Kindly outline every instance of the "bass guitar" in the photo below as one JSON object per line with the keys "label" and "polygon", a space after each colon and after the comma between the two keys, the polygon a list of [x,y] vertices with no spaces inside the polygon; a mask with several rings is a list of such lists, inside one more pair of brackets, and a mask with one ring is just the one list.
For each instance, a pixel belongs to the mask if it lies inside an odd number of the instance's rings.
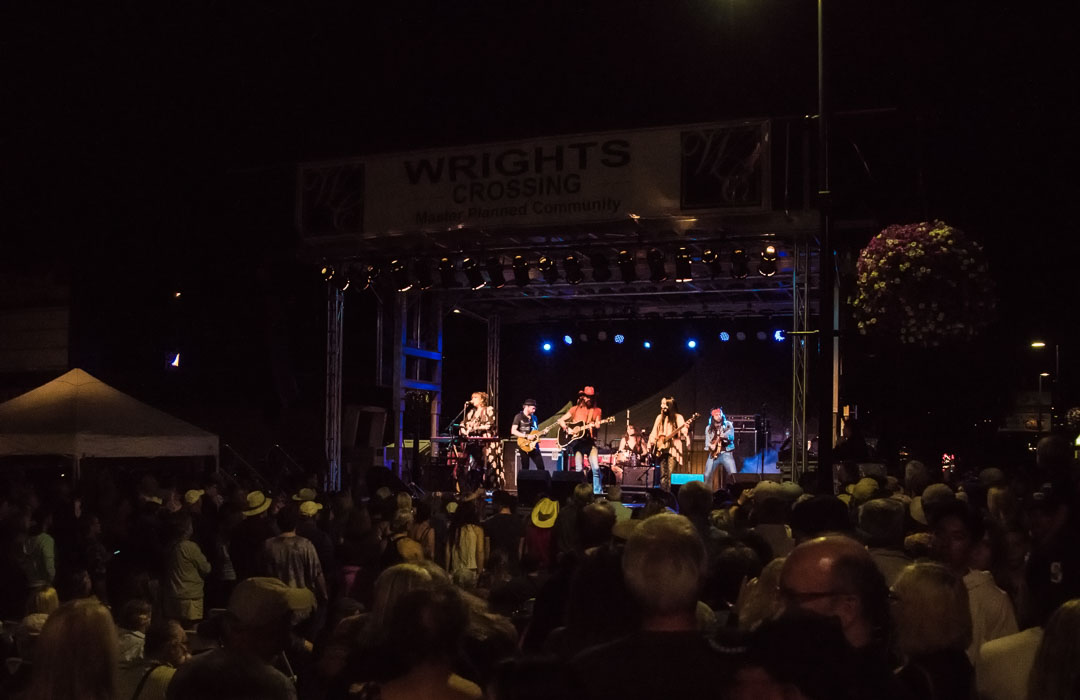
{"label": "bass guitar", "polygon": [[557,427],[557,423],[553,423],[545,428],[531,431],[526,437],[518,436],[516,439],[518,447],[525,453],[529,453],[535,449],[540,438],[547,434],[552,428]]}
{"label": "bass guitar", "polygon": [[559,448],[564,448],[576,440],[584,436],[587,430],[598,427],[601,425],[615,422],[615,416],[604,419],[587,423],[584,421],[579,421],[567,424],[565,428],[560,432],[558,439]]}
{"label": "bass guitar", "polygon": [[656,458],[661,458],[670,450],[674,436],[691,426],[701,415],[696,412],[680,426],[665,434],[658,436],[652,448],[652,455]]}

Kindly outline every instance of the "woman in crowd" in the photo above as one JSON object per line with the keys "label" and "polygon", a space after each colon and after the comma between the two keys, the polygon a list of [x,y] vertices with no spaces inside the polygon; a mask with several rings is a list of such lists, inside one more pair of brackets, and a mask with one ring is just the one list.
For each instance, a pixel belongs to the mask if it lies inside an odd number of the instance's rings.
{"label": "woman in crowd", "polygon": [[425,501],[419,501],[416,505],[413,521],[409,528],[409,537],[421,544],[424,558],[430,560],[435,560],[435,530],[431,521],[432,509],[430,504]]}
{"label": "woman in crowd", "polygon": [[447,559],[452,580],[456,584],[467,590],[475,587],[479,575],[483,570],[483,556],[484,534],[480,526],[476,508],[469,504],[462,504],[454,513],[447,544]]}
{"label": "woman in crowd", "polygon": [[1073,599],[1063,604],[1051,617],[1046,626],[1029,678],[1029,698],[1041,700],[1072,700],[1079,697],[1080,685],[1080,599]]}
{"label": "woman in crowd", "polygon": [[203,620],[204,582],[212,568],[198,545],[190,539],[193,533],[193,526],[189,514],[175,515],[172,521],[173,533],[173,543],[167,556],[163,586],[163,609],[166,616],[186,623]]}
{"label": "woman in crowd", "polygon": [[914,697],[942,700],[971,700],[973,689],[973,670],[965,651],[971,642],[972,626],[967,589],[962,579],[940,564],[927,562],[910,565],[903,570],[892,589],[892,615],[897,634],[897,645],[904,658],[904,665],[898,672],[899,679],[911,690]]}
{"label": "woman in crowd", "polygon": [[108,610],[95,599],[82,599],[65,603],[50,616],[43,629],[36,645],[31,684],[26,696],[26,700],[114,700],[116,696],[116,679],[118,664],[117,638],[112,618]]}

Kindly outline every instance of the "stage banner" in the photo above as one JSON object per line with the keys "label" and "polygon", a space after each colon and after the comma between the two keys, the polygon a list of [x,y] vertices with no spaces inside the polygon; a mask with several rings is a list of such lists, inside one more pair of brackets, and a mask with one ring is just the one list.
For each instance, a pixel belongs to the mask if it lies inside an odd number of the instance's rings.
{"label": "stage banner", "polygon": [[339,161],[300,165],[298,223],[304,236],[373,235],[418,231],[442,231],[465,227],[565,226],[617,221],[631,217],[652,218],[690,216],[710,212],[752,213],[769,209],[769,121],[758,120],[629,131],[609,132],[384,155]]}

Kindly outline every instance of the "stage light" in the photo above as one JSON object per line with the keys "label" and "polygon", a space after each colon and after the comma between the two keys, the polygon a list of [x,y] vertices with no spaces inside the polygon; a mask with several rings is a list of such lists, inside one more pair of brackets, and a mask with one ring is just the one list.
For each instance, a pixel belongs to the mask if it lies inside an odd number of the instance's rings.
{"label": "stage light", "polygon": [[650,341],[647,340],[643,342],[643,347],[646,349],[651,349],[652,345]]}
{"label": "stage light", "polygon": [[497,289],[503,287],[506,282],[504,270],[504,266],[501,260],[498,256],[494,256],[487,259],[485,267],[489,278],[488,284],[493,288]]}
{"label": "stage light", "polygon": [[540,256],[538,263],[538,267],[541,272],[544,279],[548,284],[554,284],[558,279],[558,274],[554,260],[547,256]]}
{"label": "stage light", "polygon": [[176,291],[175,293],[174,291],[173,298],[176,299],[180,299],[182,294],[180,291]]}
{"label": "stage light", "polygon": [[625,341],[625,336],[622,334],[616,334],[614,337],[614,343],[619,344],[623,344]]}
{"label": "stage light", "polygon": [[756,332],[756,336],[757,340],[764,340],[768,337],[767,336],[766,332],[760,330]]}
{"label": "stage light", "polygon": [[746,252],[741,249],[735,249],[731,254],[730,259],[732,270],[732,277],[736,279],[743,279],[747,277],[748,273],[748,262]]}
{"label": "stage light", "polygon": [[709,270],[711,275],[714,277],[718,276],[721,272],[720,256],[718,251],[711,249],[705,249],[702,256],[702,262]]}
{"label": "stage light", "polygon": [[391,277],[395,288],[400,292],[405,292],[412,288],[413,283],[409,277],[407,261],[396,259],[391,261],[390,265]]}
{"label": "stage light", "polygon": [[595,282],[606,282],[610,280],[612,275],[608,260],[606,256],[602,254],[591,254],[589,258],[592,269],[592,277]]}
{"label": "stage light", "polygon": [[447,288],[459,287],[459,283],[457,279],[455,265],[453,260],[444,256],[439,263],[439,273],[442,287]]}
{"label": "stage light", "polygon": [[1046,347],[1046,343],[1044,341],[1040,341],[1036,340],[1038,341],[1033,341],[1030,343],[1030,347],[1035,348],[1044,348]]}
{"label": "stage light", "polygon": [[692,281],[692,273],[691,266],[692,258],[688,249],[684,247],[680,247],[675,256],[675,281],[682,283]]}
{"label": "stage light", "polygon": [[462,262],[462,268],[465,274],[468,286],[475,290],[482,288],[486,283],[482,276],[479,262],[471,258],[465,257]]}
{"label": "stage light", "polygon": [[564,344],[568,345],[572,345],[574,341],[573,340],[572,336],[568,334],[563,336],[563,340]]}
{"label": "stage light", "polygon": [[341,272],[336,274],[330,281],[333,286],[341,292],[345,292],[350,287],[352,280],[350,276],[357,273],[351,273],[347,268]]}
{"label": "stage light", "polygon": [[745,332],[741,331],[737,331],[735,336],[738,341],[745,341],[747,337]]}
{"label": "stage light", "polygon": [[761,276],[768,277],[774,276],[777,271],[777,253],[776,248],[772,245],[768,245],[760,254],[761,259],[758,266],[758,272]]}
{"label": "stage light", "polygon": [[180,354],[178,351],[173,357],[169,363],[169,366],[175,368],[179,368],[180,364]]}
{"label": "stage light", "polygon": [[687,347],[690,349],[695,349],[697,346],[697,341],[693,339],[691,339],[687,341]]}
{"label": "stage light", "polygon": [[530,281],[529,274],[529,263],[522,255],[516,255],[513,260],[512,267],[516,285],[523,287],[528,285]]}
{"label": "stage light", "polygon": [[332,265],[324,264],[320,270],[320,274],[324,280],[324,281],[328,282],[334,277],[335,273],[335,269]]}
{"label": "stage light", "polygon": [[636,265],[636,261],[634,253],[628,250],[622,250],[618,253],[617,260],[617,264],[619,268],[621,278],[624,283],[629,283],[637,280]]}
{"label": "stage light", "polygon": [[564,269],[567,282],[571,284],[578,284],[584,280],[584,274],[582,271],[580,262],[575,254],[568,254],[564,260]]}
{"label": "stage light", "polygon": [[606,331],[602,330],[600,330],[597,334],[597,339],[600,341],[606,341],[607,339],[607,335]]}
{"label": "stage light", "polygon": [[434,285],[434,280],[431,265],[431,260],[426,258],[420,258],[414,264],[414,271],[416,278],[418,289],[425,290],[431,289]]}
{"label": "stage light", "polygon": [[727,342],[731,340],[731,335],[726,331],[720,331],[718,338],[723,342]]}
{"label": "stage light", "polygon": [[786,332],[781,329],[776,329],[773,333],[773,337],[774,341],[779,342],[783,342],[786,338]]}
{"label": "stage light", "polygon": [[663,252],[658,249],[654,248],[648,251],[647,256],[647,261],[650,271],[650,280],[657,283],[668,280],[668,278],[665,267],[665,261]]}
{"label": "stage light", "polygon": [[544,352],[550,352],[552,349],[552,344],[549,342],[544,342],[541,347]]}

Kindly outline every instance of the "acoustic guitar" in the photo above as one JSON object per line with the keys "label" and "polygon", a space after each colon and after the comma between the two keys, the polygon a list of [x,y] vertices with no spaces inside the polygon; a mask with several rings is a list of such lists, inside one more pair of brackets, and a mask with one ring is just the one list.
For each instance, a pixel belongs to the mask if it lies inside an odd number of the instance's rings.
{"label": "acoustic guitar", "polygon": [[615,416],[604,419],[587,423],[584,421],[578,421],[567,424],[565,429],[559,432],[558,443],[560,448],[564,448],[576,440],[584,436],[586,431],[604,424],[615,423]]}

